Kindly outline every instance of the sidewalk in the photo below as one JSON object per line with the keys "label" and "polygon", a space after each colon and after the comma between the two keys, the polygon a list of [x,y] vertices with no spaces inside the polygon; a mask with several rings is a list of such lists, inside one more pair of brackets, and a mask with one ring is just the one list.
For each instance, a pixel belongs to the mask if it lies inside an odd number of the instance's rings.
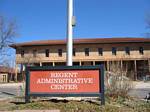
{"label": "sidewalk", "polygon": [[21,84],[21,86],[25,84],[24,82],[21,82],[17,83],[0,83],[0,86],[4,87],[13,86],[20,86]]}

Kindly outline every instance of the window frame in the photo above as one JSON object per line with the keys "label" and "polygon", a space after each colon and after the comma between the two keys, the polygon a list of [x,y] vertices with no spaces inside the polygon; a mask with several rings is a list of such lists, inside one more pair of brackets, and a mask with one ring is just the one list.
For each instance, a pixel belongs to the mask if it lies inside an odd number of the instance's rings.
{"label": "window frame", "polygon": [[142,55],[144,54],[144,49],[141,45],[139,48],[139,52],[141,56]]}
{"label": "window frame", "polygon": [[21,54],[20,52],[22,58],[24,58],[25,51],[23,50],[21,50]]}
{"label": "window frame", "polygon": [[62,57],[63,51],[62,49],[58,49],[58,56],[61,57]]}
{"label": "window frame", "polygon": [[33,50],[33,57],[37,57],[37,50]]}
{"label": "window frame", "polygon": [[90,49],[89,48],[85,48],[84,50],[85,54],[85,56],[89,56],[89,53]]}
{"label": "window frame", "polygon": [[112,55],[117,55],[117,48],[116,47],[112,47]]}
{"label": "window frame", "polygon": [[50,49],[45,49],[45,57],[49,57],[49,52],[50,54],[49,50]]}
{"label": "window frame", "polygon": [[128,47],[125,47],[125,51],[126,55],[130,55],[130,47],[126,46]]}
{"label": "window frame", "polygon": [[103,56],[103,48],[98,48],[98,52],[99,56]]}
{"label": "window frame", "polygon": [[73,56],[76,56],[76,48],[73,48]]}

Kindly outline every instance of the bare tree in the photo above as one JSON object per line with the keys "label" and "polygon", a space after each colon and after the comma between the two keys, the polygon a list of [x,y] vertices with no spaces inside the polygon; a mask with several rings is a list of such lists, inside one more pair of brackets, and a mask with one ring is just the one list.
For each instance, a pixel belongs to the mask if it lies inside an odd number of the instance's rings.
{"label": "bare tree", "polygon": [[0,16],[0,65],[4,64],[3,63],[3,59],[7,56],[9,56],[9,51],[8,53],[9,45],[10,44],[14,42],[14,37],[16,37],[16,25],[14,21],[8,21],[2,16]]}
{"label": "bare tree", "polygon": [[28,53],[25,57],[24,55],[23,62],[23,63],[28,64],[26,65],[31,66],[35,64],[36,63],[40,63],[41,57],[37,55],[36,58],[35,56],[34,58],[32,53]]}
{"label": "bare tree", "polygon": [[117,97],[119,96],[126,97],[129,90],[130,89],[132,88],[132,81],[131,79],[127,77],[127,66],[122,66],[121,68],[121,62],[117,61],[113,61],[109,63],[109,70],[105,72],[105,85],[107,92],[107,94],[113,97]]}
{"label": "bare tree", "polygon": [[[21,67],[20,71],[22,78],[22,80],[25,80],[25,66],[40,66],[40,62],[41,58],[38,54],[39,53],[34,54],[36,55],[35,57],[32,51],[28,52],[25,51],[25,53],[23,57],[22,56],[20,63],[21,63],[20,66],[21,66],[20,69]],[[21,47],[17,49],[21,52],[21,51],[25,49]],[[17,75],[16,78],[17,80]]]}

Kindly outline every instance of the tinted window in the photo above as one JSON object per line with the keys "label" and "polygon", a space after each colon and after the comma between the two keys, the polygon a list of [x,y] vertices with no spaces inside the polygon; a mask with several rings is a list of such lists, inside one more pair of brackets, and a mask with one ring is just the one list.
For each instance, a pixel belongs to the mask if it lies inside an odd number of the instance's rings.
{"label": "tinted window", "polygon": [[112,47],[112,55],[116,55],[116,48],[114,47]]}
{"label": "tinted window", "polygon": [[49,49],[46,49],[45,52],[45,56],[48,57],[49,57]]}
{"label": "tinted window", "polygon": [[21,57],[24,57],[24,50],[21,50]]}
{"label": "tinted window", "polygon": [[103,54],[103,48],[98,48],[98,53],[101,57]]}
{"label": "tinted window", "polygon": [[37,54],[37,50],[33,50],[33,57],[36,57]]}
{"label": "tinted window", "polygon": [[85,48],[85,56],[89,56],[89,48]]}
{"label": "tinted window", "polygon": [[125,53],[128,55],[130,55],[130,48],[129,47],[125,47]]}
{"label": "tinted window", "polygon": [[77,49],[73,48],[73,56],[76,56],[76,50]]}
{"label": "tinted window", "polygon": [[143,47],[139,47],[139,53],[143,55],[144,53],[144,48]]}
{"label": "tinted window", "polygon": [[62,57],[62,49],[58,49],[58,53],[59,57]]}

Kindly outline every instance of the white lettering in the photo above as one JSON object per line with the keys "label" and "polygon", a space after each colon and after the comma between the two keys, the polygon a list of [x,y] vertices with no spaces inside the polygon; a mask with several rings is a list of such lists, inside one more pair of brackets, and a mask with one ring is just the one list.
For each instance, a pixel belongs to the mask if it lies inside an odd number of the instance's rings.
{"label": "white lettering", "polygon": [[77,88],[78,88],[76,84],[65,84],[61,85],[57,84],[53,84],[53,86],[52,84],[50,88],[53,90],[77,90]]}

